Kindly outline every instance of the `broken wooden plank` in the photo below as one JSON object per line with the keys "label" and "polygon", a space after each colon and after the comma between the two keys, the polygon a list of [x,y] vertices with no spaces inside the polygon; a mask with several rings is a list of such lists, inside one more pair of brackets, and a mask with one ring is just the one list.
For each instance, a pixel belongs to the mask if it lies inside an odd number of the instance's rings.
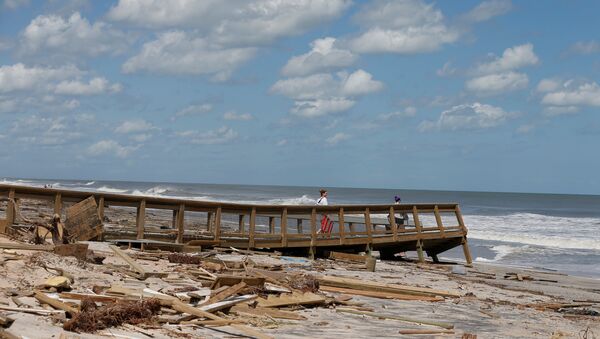
{"label": "broken wooden plank", "polygon": [[4,306],[0,305],[0,310],[28,313],[40,315],[64,314],[65,312],[61,310],[60,311],[56,310],[37,309],[29,308],[24,308],[14,307]]}
{"label": "broken wooden plank", "polygon": [[349,278],[330,276],[322,276],[318,278],[320,286],[327,286],[347,288],[383,292],[388,292],[400,294],[422,295],[427,296],[435,296],[437,295],[445,297],[460,297],[459,293],[448,291],[402,285],[398,284],[380,283],[372,281],[368,281]]}
{"label": "broken wooden plank", "polygon": [[53,251],[55,246],[51,245],[34,245],[30,244],[12,243],[0,243],[0,249],[7,249],[22,250],[43,251]]}
{"label": "broken wooden plank", "polygon": [[262,316],[268,316],[274,318],[292,320],[306,320],[306,317],[293,312],[285,311],[273,308],[258,307],[254,308],[251,307],[246,304],[239,304],[232,307],[230,311],[235,313],[248,314]]}
{"label": "broken wooden plank", "polygon": [[333,292],[365,296],[386,299],[406,300],[435,302],[444,300],[444,298],[439,296],[429,296],[413,295],[397,293],[362,290],[353,289],[336,287],[328,286],[320,286],[318,290],[329,292]]}
{"label": "broken wooden plank", "polygon": [[128,263],[132,268],[135,271],[140,274],[143,278],[144,279],[146,278],[148,274],[145,269],[123,251],[121,249],[114,245],[109,245],[109,248],[122,259]]}
{"label": "broken wooden plank", "polygon": [[201,306],[200,309],[207,312],[211,312],[211,313],[231,307],[237,304],[255,299],[259,296],[255,295],[244,295],[242,296],[230,297],[222,301]]}
{"label": "broken wooden plank", "polygon": [[305,293],[296,292],[291,294],[283,294],[279,296],[270,295],[266,298],[268,299],[260,298],[257,301],[258,306],[263,307],[280,307],[294,305],[312,305],[325,303],[326,299],[325,297],[314,293],[309,292]]}
{"label": "broken wooden plank", "polygon": [[367,258],[366,256],[355,254],[341,252],[337,252],[331,251],[329,255],[329,259],[345,260],[359,262],[365,263]]}
{"label": "broken wooden plank", "polygon": [[441,327],[447,329],[453,329],[455,325],[447,323],[428,320],[419,319],[411,318],[389,314],[375,313],[376,312],[358,311],[353,309],[341,308],[337,308],[335,312],[350,313],[360,315],[364,315],[378,318],[383,319],[391,319],[406,322],[423,324]]}
{"label": "broken wooden plank", "polygon": [[67,238],[72,242],[90,240],[102,237],[103,231],[103,225],[100,219],[95,198],[91,196],[86,199],[70,207],[66,211],[66,219],[64,225],[67,232]]}
{"label": "broken wooden plank", "polygon": [[210,304],[218,302],[223,300],[231,296],[236,294],[248,286],[247,285],[244,281],[241,281],[241,282],[228,288],[221,292],[211,297],[207,302],[207,304]]}
{"label": "broken wooden plank", "polygon": [[217,277],[213,284],[212,283],[211,289],[215,289],[224,286],[232,286],[237,284],[243,282],[250,286],[263,287],[265,280],[265,278],[259,277],[245,276],[223,275],[217,275]]}
{"label": "broken wooden plank", "polygon": [[71,256],[76,258],[80,260],[86,260],[88,248],[89,244],[81,244],[65,244],[55,245],[53,252],[58,255],[63,256]]}
{"label": "broken wooden plank", "polygon": [[39,291],[35,291],[35,298],[42,303],[47,304],[57,309],[62,310],[71,315],[72,316],[79,312],[78,311],[78,310],[71,306],[57,299],[52,298],[47,295],[46,294]]}
{"label": "broken wooden plank", "polygon": [[438,334],[455,334],[454,330],[445,330],[437,329],[439,330],[431,329],[406,329],[402,330],[399,330],[399,334],[408,335],[414,334],[419,335],[425,335],[429,334],[433,335]]}

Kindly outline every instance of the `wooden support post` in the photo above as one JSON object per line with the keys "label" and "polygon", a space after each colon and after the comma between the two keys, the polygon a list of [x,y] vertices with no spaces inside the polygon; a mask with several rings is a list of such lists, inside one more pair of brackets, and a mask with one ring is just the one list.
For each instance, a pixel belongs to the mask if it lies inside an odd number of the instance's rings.
{"label": "wooden support post", "polygon": [[302,234],[303,232],[303,220],[299,218],[298,218],[296,222],[297,226],[297,232],[298,234]]}
{"label": "wooden support post", "polygon": [[437,205],[435,205],[434,208],[434,213],[437,225],[438,228],[442,238],[445,238],[445,232],[440,214],[439,209]]}
{"label": "wooden support post", "polygon": [[175,215],[176,219],[177,237],[177,243],[183,243],[185,227],[184,228],[185,212],[185,206],[184,204],[180,204],[178,210],[174,210]]}
{"label": "wooden support post", "polygon": [[61,193],[57,193],[55,196],[54,203],[54,214],[58,214],[60,217],[62,209],[62,204]]}
{"label": "wooden support post", "polygon": [[104,196],[100,196],[98,200],[98,215],[101,221],[105,220],[104,219],[105,209],[105,201]]}
{"label": "wooden support post", "polygon": [[420,264],[425,262],[423,250],[423,244],[421,239],[417,240],[417,251]]}
{"label": "wooden support post", "polygon": [[215,228],[214,237],[215,241],[220,241],[221,225],[221,217],[222,211],[221,207],[218,207],[215,216]]}
{"label": "wooden support post", "polygon": [[211,232],[212,230],[213,216],[213,212],[207,212],[207,231]]}
{"label": "wooden support post", "polygon": [[311,259],[314,259],[316,254],[316,247],[315,249],[316,243],[317,233],[316,229],[317,219],[316,212],[316,208],[312,208],[311,213],[311,236],[310,251],[310,255]]}
{"label": "wooden support post", "polygon": [[171,228],[176,229],[177,229],[177,215],[178,211],[177,209],[173,209],[172,214],[172,224]]}
{"label": "wooden support post", "polygon": [[472,265],[472,258],[470,252],[470,250],[468,246],[468,242],[466,237],[465,235],[462,239],[462,243],[463,251],[467,265]]}
{"label": "wooden support post", "polygon": [[288,242],[287,235],[287,221],[288,215],[287,208],[283,208],[281,216],[280,228],[282,239],[282,246],[285,247],[287,246],[287,240]]}
{"label": "wooden support post", "polygon": [[368,207],[365,210],[364,216],[365,218],[365,224],[368,240],[368,244],[372,243],[372,227],[370,215],[370,211]]}
{"label": "wooden support post", "polygon": [[397,241],[398,237],[398,229],[397,225],[395,221],[395,211],[393,206],[390,206],[389,211],[389,215],[390,223],[392,231],[393,237],[393,241]]}
{"label": "wooden support post", "polygon": [[345,234],[344,215],[344,209],[342,208],[340,208],[338,214],[338,218],[340,242],[341,245],[345,244]]}
{"label": "wooden support post", "polygon": [[142,199],[137,209],[136,225],[137,231],[137,239],[144,239],[145,217],[145,207],[146,203],[145,199]]}
{"label": "wooden support post", "polygon": [[11,227],[15,220],[16,205],[15,207],[15,190],[11,189],[8,196],[9,200],[7,205],[6,216],[6,228]]}
{"label": "wooden support post", "polygon": [[350,234],[353,234],[355,231],[355,226],[353,222],[349,222],[349,223],[348,227],[349,225]]}
{"label": "wooden support post", "polygon": [[269,232],[270,234],[274,234],[275,232],[275,217],[270,216],[269,219]]}
{"label": "wooden support post", "polygon": [[238,223],[239,227],[238,231],[240,234],[244,234],[245,230],[245,216],[244,214],[240,214]]}
{"label": "wooden support post", "polygon": [[249,249],[255,247],[255,235],[256,215],[256,208],[253,207],[251,211],[249,223]]}

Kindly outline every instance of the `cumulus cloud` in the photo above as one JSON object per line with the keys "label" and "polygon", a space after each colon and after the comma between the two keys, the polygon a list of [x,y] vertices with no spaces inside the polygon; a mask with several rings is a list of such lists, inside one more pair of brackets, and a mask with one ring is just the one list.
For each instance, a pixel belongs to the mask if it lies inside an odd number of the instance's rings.
{"label": "cumulus cloud", "polygon": [[496,16],[502,15],[506,13],[512,9],[512,4],[510,0],[487,0],[489,1],[484,1],[464,15],[463,19],[469,22],[475,23],[485,21],[490,19]]}
{"label": "cumulus cloud", "polygon": [[72,95],[96,95],[106,93],[113,93],[120,92],[123,86],[119,84],[110,84],[108,80],[101,77],[97,77],[92,79],[87,83],[76,80],[67,81],[63,81],[57,84],[55,90],[55,94]]}
{"label": "cumulus cloud", "polygon": [[54,87],[55,83],[59,81],[80,76],[84,73],[75,66],[47,67],[28,67],[21,63],[11,65],[4,65],[0,67],[0,93],[5,93],[26,90],[46,90],[50,87]]}
{"label": "cumulus cloud", "polygon": [[535,65],[538,63],[539,59],[533,50],[533,45],[530,43],[516,46],[506,49],[501,57],[495,57],[492,61],[478,65],[476,72],[480,74],[487,74],[508,71],[518,69],[527,66]]}
{"label": "cumulus cloud", "polygon": [[383,121],[388,121],[397,118],[404,118],[417,116],[416,115],[417,110],[414,106],[410,106],[408,107],[402,111],[396,111],[384,114],[382,114],[378,116],[378,120]]}
{"label": "cumulus cloud", "polygon": [[253,116],[249,113],[245,113],[239,114],[234,111],[229,111],[225,113],[224,112],[223,118],[226,120],[248,121],[253,119]]}
{"label": "cumulus cloud", "polygon": [[556,88],[543,96],[541,103],[545,105],[552,106],[568,107],[571,106],[600,106],[600,86],[595,82],[587,82],[579,83],[573,80],[565,81],[560,88]]}
{"label": "cumulus cloud", "polygon": [[124,33],[113,28],[108,24],[101,22],[91,23],[77,12],[66,19],[56,15],[41,15],[32,20],[22,33],[19,49],[20,54],[33,55],[38,54],[47,61],[49,56],[59,56],[60,60],[71,59],[79,55],[88,56],[97,56],[103,54],[119,54],[125,51],[132,39]]}
{"label": "cumulus cloud", "polygon": [[352,73],[338,72],[335,76],[328,73],[315,74],[308,76],[291,78],[277,81],[270,89],[271,93],[281,94],[295,100],[294,107],[292,111],[293,114],[306,117],[312,117],[321,116],[330,113],[345,111],[352,107],[355,103],[354,98],[383,89],[383,83],[373,79],[371,74],[363,70],[358,70]]}
{"label": "cumulus cloud", "polygon": [[344,133],[339,132],[330,137],[325,140],[326,143],[330,145],[334,145],[339,143],[350,138],[350,136]]}
{"label": "cumulus cloud", "polygon": [[460,37],[458,31],[448,27],[444,22],[444,17],[441,11],[435,8],[433,4],[428,4],[420,0],[405,0],[401,1],[380,1],[365,5],[354,18],[365,30],[349,42],[352,50],[361,53],[391,53],[410,54],[428,52],[439,49],[442,45],[454,42]]}
{"label": "cumulus cloud", "polygon": [[10,138],[21,145],[50,146],[67,145],[67,144],[84,139],[89,132],[93,127],[94,116],[85,115],[57,116],[47,117],[35,114],[28,116],[23,116],[15,119],[9,131]]}
{"label": "cumulus cloud", "polygon": [[443,64],[442,68],[441,68],[436,71],[436,74],[441,77],[451,76],[457,73],[457,69],[452,66],[452,62],[449,61]]}
{"label": "cumulus cloud", "polygon": [[115,132],[122,134],[135,133],[144,132],[156,129],[158,129],[150,123],[142,119],[137,119],[135,120],[128,120],[123,122],[115,128]]}
{"label": "cumulus cloud", "polygon": [[231,141],[235,139],[238,135],[236,131],[229,127],[224,126],[216,130],[211,130],[204,132],[202,132],[191,130],[181,132],[177,132],[176,135],[190,143],[195,144],[209,145],[216,144],[223,144]]}
{"label": "cumulus cloud", "polygon": [[560,88],[561,84],[560,80],[556,79],[542,79],[538,84],[537,89],[536,87],[537,92],[542,93],[551,92],[556,90]]}
{"label": "cumulus cloud", "polygon": [[491,74],[471,79],[466,82],[466,86],[467,90],[475,92],[482,95],[489,95],[522,89],[527,87],[529,80],[526,74],[515,72],[504,72],[506,73]]}
{"label": "cumulus cloud", "polygon": [[159,34],[157,39],[144,44],[140,53],[130,58],[123,64],[122,69],[125,73],[146,72],[164,74],[172,74],[213,75],[216,80],[226,80],[236,68],[251,58],[257,50],[251,47],[225,48],[214,44],[203,38],[198,38],[182,31],[172,31]]}
{"label": "cumulus cloud", "polygon": [[28,5],[30,2],[30,0],[4,0],[3,3],[4,7],[13,10],[21,6]]}
{"label": "cumulus cloud", "polygon": [[302,76],[328,70],[350,66],[356,61],[357,56],[350,51],[335,47],[336,39],[329,37],[326,38],[314,40],[311,44],[312,49],[308,53],[293,57],[289,60],[282,70],[283,76]]}
{"label": "cumulus cloud", "polygon": [[90,145],[87,149],[87,154],[93,156],[98,156],[107,154],[121,158],[126,158],[132,153],[140,147],[138,146],[124,146],[113,140],[102,140]]}
{"label": "cumulus cloud", "polygon": [[126,22],[144,27],[155,28],[191,28],[197,30],[208,39],[221,44],[237,45],[262,45],[270,43],[276,39],[300,34],[315,26],[333,19],[342,14],[351,4],[351,0],[313,0],[279,1],[262,0],[246,1],[241,0],[225,1],[210,0],[206,1],[180,0],[121,0],[107,13],[110,20]]}
{"label": "cumulus cloud", "polygon": [[199,115],[204,114],[210,112],[213,108],[212,104],[208,104],[204,104],[190,105],[182,109],[175,113],[175,116],[171,118],[171,120],[175,120],[178,118],[185,117],[183,116]]}
{"label": "cumulus cloud", "polygon": [[471,104],[464,104],[455,106],[448,110],[442,112],[438,120],[434,121],[423,121],[418,127],[421,132],[436,130],[448,130],[452,131],[461,130],[486,129],[498,126],[504,123],[509,119],[517,116],[519,114],[512,112],[505,112],[502,108],[476,102]]}
{"label": "cumulus cloud", "polygon": [[575,43],[568,49],[567,54],[576,55],[587,55],[591,54],[600,53],[600,42],[594,40],[590,41],[580,41]]}

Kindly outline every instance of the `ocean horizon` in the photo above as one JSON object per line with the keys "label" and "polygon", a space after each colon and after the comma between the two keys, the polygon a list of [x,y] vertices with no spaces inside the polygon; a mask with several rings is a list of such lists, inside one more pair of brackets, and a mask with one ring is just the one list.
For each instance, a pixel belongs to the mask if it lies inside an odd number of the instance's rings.
{"label": "ocean horizon", "polygon": [[[494,264],[555,270],[573,275],[600,278],[600,195],[456,191],[438,190],[328,187],[330,205],[343,204],[392,204],[394,195],[401,195],[403,203],[444,203],[455,202],[460,204],[468,231],[469,242],[474,261]],[[318,187],[307,186],[213,184],[119,181],[3,178],[0,183],[41,187],[49,185],[55,188],[79,190],[94,192],[114,193],[253,204],[303,205],[314,205],[318,197]],[[463,260],[462,250],[456,248],[440,254],[440,257],[449,260]]]}

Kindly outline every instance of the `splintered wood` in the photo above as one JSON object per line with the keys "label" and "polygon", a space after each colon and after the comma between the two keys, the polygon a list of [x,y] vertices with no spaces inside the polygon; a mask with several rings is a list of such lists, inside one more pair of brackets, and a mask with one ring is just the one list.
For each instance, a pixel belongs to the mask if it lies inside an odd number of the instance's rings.
{"label": "splintered wood", "polygon": [[90,197],[68,208],[66,212],[65,229],[67,232],[67,236],[70,242],[89,240],[102,237],[103,229],[103,225],[99,216],[96,202],[93,196]]}

